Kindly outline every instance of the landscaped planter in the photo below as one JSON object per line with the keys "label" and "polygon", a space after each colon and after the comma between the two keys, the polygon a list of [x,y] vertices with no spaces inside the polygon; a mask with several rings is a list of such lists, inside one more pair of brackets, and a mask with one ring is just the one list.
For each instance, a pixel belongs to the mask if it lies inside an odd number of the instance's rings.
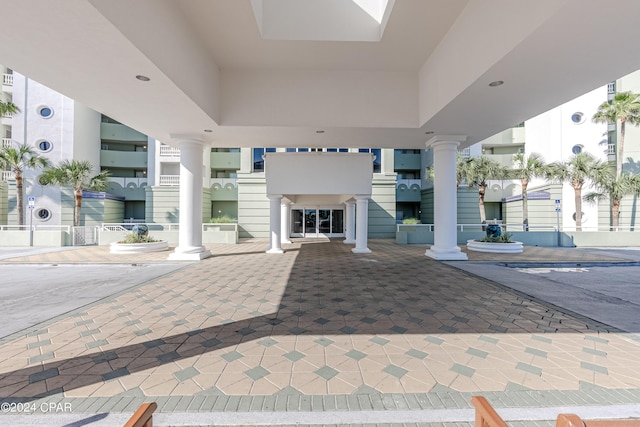
{"label": "landscaped planter", "polygon": [[110,253],[115,254],[126,254],[143,253],[158,252],[168,250],[168,241],[157,241],[159,242],[143,243],[133,243],[129,244],[114,242],[110,244]]}
{"label": "landscaped planter", "polygon": [[467,249],[473,251],[495,253],[523,253],[523,243],[516,241],[508,243],[484,242],[477,240],[467,240]]}

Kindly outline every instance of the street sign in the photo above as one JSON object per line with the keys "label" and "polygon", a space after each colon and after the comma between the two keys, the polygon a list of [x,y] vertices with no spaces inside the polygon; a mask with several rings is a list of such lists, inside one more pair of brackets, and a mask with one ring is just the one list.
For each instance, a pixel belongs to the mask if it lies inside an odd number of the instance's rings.
{"label": "street sign", "polygon": [[28,204],[30,208],[33,208],[35,205],[35,197],[31,196],[29,197],[28,198]]}

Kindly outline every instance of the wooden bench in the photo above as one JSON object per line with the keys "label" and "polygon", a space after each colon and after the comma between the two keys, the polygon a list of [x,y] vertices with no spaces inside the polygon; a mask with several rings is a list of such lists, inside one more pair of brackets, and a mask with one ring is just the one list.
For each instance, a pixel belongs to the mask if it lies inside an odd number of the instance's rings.
{"label": "wooden bench", "polygon": [[157,408],[157,404],[154,402],[150,402],[141,405],[123,427],[153,427],[152,418],[153,413]]}
{"label": "wooden bench", "polygon": [[[589,420],[585,421],[575,414],[559,414],[556,421],[556,427],[640,427],[640,420]],[[472,396],[471,402],[475,409],[475,427],[509,427],[506,423],[484,397],[480,396]]]}

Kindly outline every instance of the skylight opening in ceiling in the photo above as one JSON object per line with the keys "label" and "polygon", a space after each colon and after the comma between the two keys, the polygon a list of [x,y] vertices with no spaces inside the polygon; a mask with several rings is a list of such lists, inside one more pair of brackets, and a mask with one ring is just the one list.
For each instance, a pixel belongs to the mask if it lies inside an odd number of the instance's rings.
{"label": "skylight opening in ceiling", "polygon": [[261,36],[265,40],[329,41],[346,41],[379,42],[382,38],[385,28],[393,7],[395,0],[250,0]]}

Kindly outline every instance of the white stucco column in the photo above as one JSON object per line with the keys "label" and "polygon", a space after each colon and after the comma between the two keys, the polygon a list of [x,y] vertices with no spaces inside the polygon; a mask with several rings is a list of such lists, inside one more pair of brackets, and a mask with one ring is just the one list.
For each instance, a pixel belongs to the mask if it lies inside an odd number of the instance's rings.
{"label": "white stucco column", "polygon": [[465,136],[438,135],[430,139],[427,143],[427,147],[433,150],[434,162],[434,244],[426,251],[425,255],[438,260],[467,260],[467,255],[461,251],[457,244],[457,202],[456,179],[456,155],[459,144],[466,140]]}
{"label": "white stucco column", "polygon": [[289,239],[290,214],[290,201],[285,201],[283,197],[281,204],[281,238],[280,240],[282,244],[290,244],[291,242]]}
{"label": "white stucco column", "polygon": [[208,257],[212,254],[202,246],[202,210],[203,156],[203,141],[196,138],[186,137],[174,140],[180,149],[180,181],[179,204],[179,242],[174,252],[169,256],[169,260],[200,260]]}
{"label": "white stucco column", "polygon": [[352,250],[353,253],[371,253],[371,250],[367,247],[368,229],[368,202],[370,196],[359,195],[355,197],[357,206],[356,213],[357,217],[356,224],[356,246]]}
{"label": "white stucco column", "polygon": [[355,201],[351,199],[345,202],[346,206],[345,213],[345,223],[346,227],[344,244],[356,244],[355,237]]}
{"label": "white stucco column", "polygon": [[267,195],[270,201],[270,248],[266,253],[284,253],[281,246],[281,209],[282,195]]}

